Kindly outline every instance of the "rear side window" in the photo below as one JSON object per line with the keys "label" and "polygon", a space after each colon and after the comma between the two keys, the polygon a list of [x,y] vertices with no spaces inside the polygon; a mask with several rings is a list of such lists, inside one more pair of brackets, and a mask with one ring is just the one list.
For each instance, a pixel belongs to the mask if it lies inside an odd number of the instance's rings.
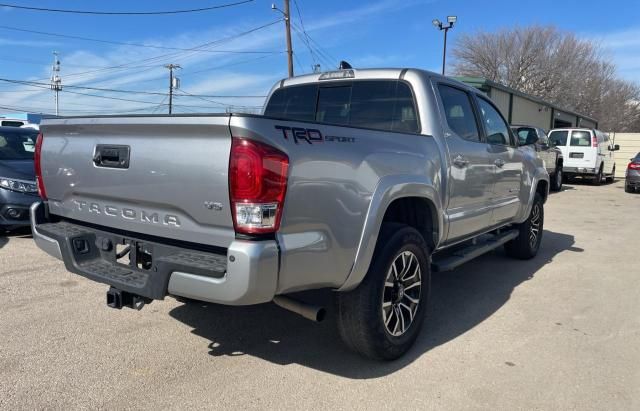
{"label": "rear side window", "polygon": [[[308,86],[293,86],[277,90],[270,99],[265,110],[265,115],[303,121],[314,121],[322,123],[375,129],[379,130],[418,133],[419,127],[417,112],[412,92],[409,86],[403,82],[395,80],[381,80],[377,81],[363,81],[343,82],[326,85],[313,85],[314,90],[302,96],[303,88]],[[306,102],[302,104],[303,110],[297,110],[298,116],[290,115],[296,112],[290,106],[302,100]]]}
{"label": "rear side window", "polygon": [[571,135],[570,145],[580,147],[591,147],[591,133],[588,131],[573,131]]}
{"label": "rear side window", "polygon": [[441,84],[438,87],[440,96],[444,107],[446,120],[450,129],[463,139],[476,142],[480,142],[480,137],[475,116],[472,107],[469,95],[466,92],[459,89]]}
{"label": "rear side window", "polygon": [[549,134],[549,139],[552,147],[553,146],[566,146],[568,135],[568,131],[566,130],[561,130],[557,131],[554,131]]}

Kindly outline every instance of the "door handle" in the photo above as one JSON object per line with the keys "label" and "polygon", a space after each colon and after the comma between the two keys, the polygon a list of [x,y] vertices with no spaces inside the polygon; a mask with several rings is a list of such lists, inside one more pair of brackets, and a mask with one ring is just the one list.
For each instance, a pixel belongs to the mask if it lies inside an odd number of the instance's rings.
{"label": "door handle", "polygon": [[454,157],[453,162],[454,165],[460,168],[462,168],[466,167],[469,163],[469,161],[465,159],[462,155],[456,155],[458,156]]}
{"label": "door handle", "polygon": [[497,167],[502,168],[505,164],[504,160],[500,159],[496,159],[494,162],[494,163]]}

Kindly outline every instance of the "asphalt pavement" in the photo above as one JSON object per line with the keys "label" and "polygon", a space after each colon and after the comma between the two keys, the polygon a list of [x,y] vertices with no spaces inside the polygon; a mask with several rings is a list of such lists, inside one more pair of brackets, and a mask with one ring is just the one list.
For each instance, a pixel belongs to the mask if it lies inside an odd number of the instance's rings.
{"label": "asphalt pavement", "polygon": [[338,336],[331,310],[326,321],[317,325],[272,304],[240,308],[203,304],[185,304],[170,298],[147,305],[142,311],[108,309],[104,301],[107,287],[66,272],[62,263],[39,251],[27,231],[0,237],[0,409],[124,408],[211,409],[575,409],[640,410],[640,194],[625,194],[621,182],[599,187],[579,184],[566,185],[564,191],[552,194],[545,207],[545,230],[541,251],[535,259],[523,262],[507,258],[502,250],[492,252],[450,273],[434,275],[428,318],[414,348],[399,361],[384,363],[365,360],[345,349]]}

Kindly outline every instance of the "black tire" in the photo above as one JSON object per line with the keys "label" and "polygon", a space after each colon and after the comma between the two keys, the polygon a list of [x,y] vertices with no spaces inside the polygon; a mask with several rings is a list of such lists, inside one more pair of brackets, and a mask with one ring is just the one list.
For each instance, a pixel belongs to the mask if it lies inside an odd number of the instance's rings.
{"label": "black tire", "polygon": [[594,185],[598,186],[602,185],[603,181],[603,176],[604,178],[603,171],[603,167],[602,164],[598,172],[598,173],[594,178],[593,183]]}
{"label": "black tire", "polygon": [[[421,234],[413,228],[402,224],[384,224],[381,231],[370,267],[362,283],[355,290],[336,294],[337,320],[339,332],[343,340],[351,349],[368,358],[380,360],[394,360],[403,355],[414,343],[424,322],[425,312],[429,300],[430,282],[430,260],[429,249]],[[399,279],[397,273],[406,261],[407,270],[405,275]],[[406,319],[410,323],[406,327]]]}
{"label": "black tire", "polygon": [[610,176],[606,177],[606,182],[609,183],[614,183],[615,181],[615,173],[616,169],[615,168],[615,163],[614,166],[612,170],[612,172]]}
{"label": "black tire", "polygon": [[551,182],[551,187],[550,187],[552,191],[557,192],[561,191],[563,182],[563,175],[562,168],[561,166],[557,166],[556,172],[555,172]]}
{"label": "black tire", "polygon": [[[519,236],[504,245],[507,255],[519,259],[526,260],[535,257],[541,244],[544,227],[544,210],[542,197],[536,192],[530,214],[526,221],[516,226],[519,231]],[[535,238],[531,237],[535,234]]]}
{"label": "black tire", "polygon": [[628,193],[634,193],[634,191],[635,191],[633,187],[630,186],[632,185],[626,184],[625,185],[625,192]]}

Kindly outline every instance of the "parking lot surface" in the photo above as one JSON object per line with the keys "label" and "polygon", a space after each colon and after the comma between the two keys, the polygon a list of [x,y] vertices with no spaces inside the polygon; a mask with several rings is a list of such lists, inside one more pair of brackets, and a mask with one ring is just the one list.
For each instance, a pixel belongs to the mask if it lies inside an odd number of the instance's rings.
{"label": "parking lot surface", "polygon": [[640,195],[625,194],[621,182],[606,186],[566,185],[564,191],[551,195],[545,207],[545,229],[542,247],[536,259],[523,262],[507,258],[502,250],[484,256],[455,271],[434,276],[429,315],[416,346],[399,362],[381,363],[364,360],[347,350],[339,340],[331,314],[326,322],[317,325],[273,305],[238,308],[201,304],[184,304],[171,298],[151,303],[141,311],[108,309],[104,301],[107,287],[68,273],[62,263],[43,254],[25,232],[0,238],[0,409],[77,408],[356,409],[640,409],[640,287],[639,272]]}

